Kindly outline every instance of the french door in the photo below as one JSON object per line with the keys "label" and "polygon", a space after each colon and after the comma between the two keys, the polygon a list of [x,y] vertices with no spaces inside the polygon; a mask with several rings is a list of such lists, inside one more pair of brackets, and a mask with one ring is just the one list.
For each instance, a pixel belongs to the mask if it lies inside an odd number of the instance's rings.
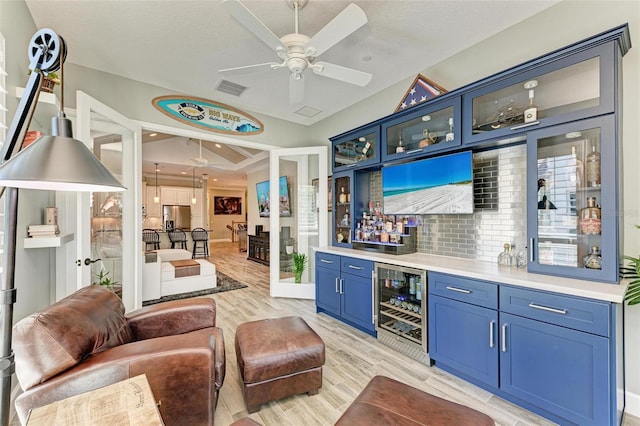
{"label": "french door", "polygon": [[76,138],[86,144],[101,161],[128,190],[120,193],[57,193],[56,201],[61,213],[60,221],[65,228],[74,232],[75,239],[66,245],[61,259],[57,259],[56,295],[58,299],[82,287],[101,281],[100,275],[118,284],[110,287],[121,295],[127,311],[141,307],[142,258],[141,215],[138,206],[142,206],[141,189],[141,127],[114,110],[79,90],[77,94]]}

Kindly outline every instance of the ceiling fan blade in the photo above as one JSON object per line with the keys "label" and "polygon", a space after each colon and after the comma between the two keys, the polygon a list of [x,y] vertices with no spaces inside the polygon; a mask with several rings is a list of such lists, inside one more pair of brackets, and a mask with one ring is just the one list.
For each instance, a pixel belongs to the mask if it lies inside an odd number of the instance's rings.
{"label": "ceiling fan blade", "polygon": [[232,16],[259,39],[272,49],[277,51],[277,50],[282,49],[286,52],[286,47],[275,34],[258,19],[253,13],[237,0],[223,0],[222,5]]}
{"label": "ceiling fan blade", "polygon": [[306,50],[310,55],[315,57],[319,56],[352,33],[368,22],[367,17],[363,10],[355,4],[351,4],[346,8],[316,34],[310,39],[306,46]]}
{"label": "ceiling fan blade", "polygon": [[246,73],[255,71],[261,68],[265,68],[269,67],[270,68],[275,65],[280,65],[275,62],[269,62],[267,63],[257,64],[245,66],[222,69],[217,72],[223,73],[228,72],[238,74]]}
{"label": "ceiling fan blade", "polygon": [[321,76],[343,81],[352,84],[360,86],[365,86],[372,80],[372,74],[334,64],[323,62],[316,62],[312,68],[313,72]]}
{"label": "ceiling fan blade", "polygon": [[296,79],[294,78],[295,74],[291,74],[289,80],[289,104],[301,104],[304,100],[304,91],[305,87],[304,80],[300,74],[300,78]]}

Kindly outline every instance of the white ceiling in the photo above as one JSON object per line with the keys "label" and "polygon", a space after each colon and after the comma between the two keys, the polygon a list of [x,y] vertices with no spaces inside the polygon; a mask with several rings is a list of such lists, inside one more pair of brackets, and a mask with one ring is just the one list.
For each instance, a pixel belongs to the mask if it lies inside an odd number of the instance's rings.
{"label": "white ceiling", "polygon": [[[364,88],[316,75],[308,69],[304,74],[305,96],[303,104],[289,104],[289,72],[286,68],[277,70],[265,69],[245,74],[221,75],[219,69],[277,61],[277,55],[226,12],[219,0],[74,0],[25,0],[37,26],[52,28],[64,38],[68,47],[67,62],[166,88],[168,94],[179,93],[215,100],[249,112],[263,114],[305,125],[311,125],[398,82],[413,77],[428,67],[554,4],[560,0],[355,0],[310,0],[299,14],[299,32],[312,37],[351,3],[358,4],[367,15],[369,22],[320,56],[321,60],[374,74],[371,82]],[[278,37],[294,32],[294,13],[285,0],[241,0],[244,5]],[[223,79],[249,87],[239,98],[215,89]],[[312,118],[294,113],[304,105],[322,111]]]}

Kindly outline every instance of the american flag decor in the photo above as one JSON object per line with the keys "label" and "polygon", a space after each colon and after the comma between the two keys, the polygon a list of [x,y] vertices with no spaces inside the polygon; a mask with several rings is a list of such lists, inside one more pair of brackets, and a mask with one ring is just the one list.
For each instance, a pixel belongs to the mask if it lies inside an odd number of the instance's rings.
{"label": "american flag decor", "polygon": [[396,108],[395,112],[401,111],[412,107],[447,92],[447,90],[435,83],[431,81],[422,75],[418,74],[403,98]]}

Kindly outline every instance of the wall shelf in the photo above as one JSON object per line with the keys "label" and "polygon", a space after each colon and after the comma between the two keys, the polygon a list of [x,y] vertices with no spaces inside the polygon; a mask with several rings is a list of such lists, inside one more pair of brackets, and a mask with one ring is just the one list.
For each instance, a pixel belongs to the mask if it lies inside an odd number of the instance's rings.
{"label": "wall shelf", "polygon": [[40,237],[32,238],[34,237],[24,238],[24,249],[39,248],[43,248],[60,247],[65,244],[74,240],[74,236],[73,232],[68,234],[59,234],[58,236],[50,237]]}

